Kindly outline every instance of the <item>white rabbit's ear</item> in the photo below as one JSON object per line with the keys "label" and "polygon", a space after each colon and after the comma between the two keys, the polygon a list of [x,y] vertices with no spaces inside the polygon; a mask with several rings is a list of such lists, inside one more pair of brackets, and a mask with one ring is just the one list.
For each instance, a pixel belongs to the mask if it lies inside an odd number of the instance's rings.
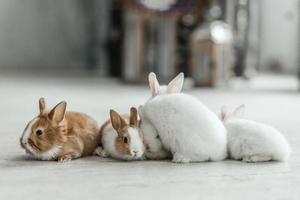
{"label": "white rabbit's ear", "polygon": [[158,81],[156,77],[156,74],[154,72],[150,72],[152,73],[149,73],[148,79],[149,83],[149,86],[151,90],[152,97],[157,96],[158,94],[159,86],[160,86]]}
{"label": "white rabbit's ear", "polygon": [[45,99],[42,97],[39,99],[39,107],[40,115],[43,115],[45,113],[46,107]]}
{"label": "white rabbit's ear", "polygon": [[138,108],[138,114],[140,118],[141,121],[143,121],[143,107],[141,104]]}
{"label": "white rabbit's ear", "polygon": [[232,116],[235,117],[240,118],[244,116],[245,110],[245,105],[243,104],[239,106],[233,111]]}
{"label": "white rabbit's ear", "polygon": [[182,72],[180,73],[168,84],[167,89],[167,93],[180,93],[182,89],[184,80],[184,73]]}
{"label": "white rabbit's ear", "polygon": [[219,113],[219,117],[222,121],[226,121],[226,120],[228,116],[227,117],[228,113],[228,109],[224,104],[221,108],[220,115]]}

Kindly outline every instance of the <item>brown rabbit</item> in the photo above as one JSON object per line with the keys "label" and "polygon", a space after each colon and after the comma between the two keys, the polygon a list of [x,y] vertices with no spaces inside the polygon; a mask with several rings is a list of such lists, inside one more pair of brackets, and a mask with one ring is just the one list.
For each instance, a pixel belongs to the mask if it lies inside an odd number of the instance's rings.
{"label": "brown rabbit", "polygon": [[44,98],[39,98],[39,104],[40,114],[28,123],[20,139],[21,148],[24,148],[27,153],[37,159],[44,160],[50,160],[67,161],[85,156],[92,155],[100,140],[100,135],[98,126],[95,120],[83,113],[75,112],[66,112],[66,107],[67,103],[63,101],[58,104],[49,112],[47,112]]}
{"label": "brown rabbit", "polygon": [[122,116],[113,110],[110,110],[110,119],[102,125],[101,131],[102,137],[101,136],[102,147],[97,148],[96,152],[99,156],[106,157],[110,157],[123,160],[139,160],[143,159],[143,156],[145,148],[143,142],[143,136],[141,131],[138,125],[138,116],[136,108],[132,107],[130,110],[130,116],[124,115]]}

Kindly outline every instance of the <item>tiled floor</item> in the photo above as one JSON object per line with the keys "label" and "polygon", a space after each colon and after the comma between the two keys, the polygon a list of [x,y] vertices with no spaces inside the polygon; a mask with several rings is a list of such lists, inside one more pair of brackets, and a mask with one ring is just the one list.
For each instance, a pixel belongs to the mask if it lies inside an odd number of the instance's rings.
{"label": "tiled floor", "polygon": [[[109,108],[122,112],[126,112],[130,106],[143,104],[149,96],[148,87],[142,86],[124,85],[114,80],[94,78],[56,78],[36,76],[18,76],[1,74],[0,79],[0,199],[24,199],[68,199],[72,200],[81,199],[128,199],[132,200],[151,199],[245,199],[300,199],[300,94],[296,91],[297,87],[296,81],[292,79],[275,80],[266,78],[258,79],[250,84],[239,86],[234,91],[221,89],[216,90],[202,89],[189,90],[188,93],[195,95],[213,110],[217,111],[221,105],[226,104],[232,107],[242,103],[246,104],[248,118],[269,123],[282,130],[292,145],[293,153],[289,162],[283,163],[270,162],[268,163],[250,164],[234,161],[185,164],[176,164],[166,161],[149,161],[123,162],[91,157],[76,160],[68,163],[46,162],[30,160],[19,146],[18,140],[25,125],[38,111],[37,101],[40,96],[45,96],[51,106],[63,99],[67,101],[69,110],[76,110],[88,113],[101,123],[107,118]],[[272,84],[271,90],[267,90],[264,86]],[[247,87],[246,91],[238,88]]]}

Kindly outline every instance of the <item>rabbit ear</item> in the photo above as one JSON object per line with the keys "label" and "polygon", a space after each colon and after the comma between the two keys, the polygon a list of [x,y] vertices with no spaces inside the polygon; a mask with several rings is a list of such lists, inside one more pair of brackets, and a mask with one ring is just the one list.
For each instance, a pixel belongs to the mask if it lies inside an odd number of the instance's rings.
{"label": "rabbit ear", "polygon": [[232,115],[233,117],[237,117],[240,118],[244,116],[245,110],[245,105],[243,104],[239,106],[233,111]]}
{"label": "rabbit ear", "polygon": [[130,112],[130,126],[133,127],[137,127],[138,123],[138,118],[137,109],[135,107],[131,107]]}
{"label": "rabbit ear", "polygon": [[140,118],[141,121],[143,121],[143,107],[141,104],[138,108],[138,114]]}
{"label": "rabbit ear", "polygon": [[156,77],[156,74],[154,72],[150,72],[148,78],[149,84],[151,91],[153,97],[157,95],[158,95],[158,91],[159,87],[160,86],[158,81]]}
{"label": "rabbit ear", "polygon": [[42,97],[39,99],[39,107],[40,115],[43,115],[45,111],[46,107],[45,99]]}
{"label": "rabbit ear", "polygon": [[119,131],[124,127],[127,125],[125,121],[116,111],[112,110],[110,110],[110,117],[113,128],[116,130],[119,135],[120,133]]}
{"label": "rabbit ear", "polygon": [[180,93],[182,89],[184,80],[184,73],[182,72],[180,73],[168,84],[167,89],[167,93]]}
{"label": "rabbit ear", "polygon": [[62,101],[53,108],[48,115],[48,117],[50,120],[55,122],[58,123],[60,122],[64,119],[66,110],[67,103],[64,101]]}
{"label": "rabbit ear", "polygon": [[219,118],[223,121],[227,121],[226,120],[228,114],[228,110],[226,106],[224,104],[221,108],[221,112],[220,110]]}

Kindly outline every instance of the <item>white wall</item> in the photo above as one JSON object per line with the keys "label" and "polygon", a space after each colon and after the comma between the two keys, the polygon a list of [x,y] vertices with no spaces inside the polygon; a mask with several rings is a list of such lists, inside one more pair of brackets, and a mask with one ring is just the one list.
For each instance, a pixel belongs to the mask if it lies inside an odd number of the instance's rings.
{"label": "white wall", "polygon": [[278,60],[282,64],[283,68],[283,72],[288,73],[296,73],[298,66],[298,54],[299,56],[298,48],[299,44],[298,21],[298,12],[299,14],[298,0],[262,0],[261,3],[262,8],[261,19],[261,52],[260,69],[263,71],[268,69],[271,62]]}
{"label": "white wall", "polygon": [[62,0],[58,1],[48,0],[0,0],[0,69],[5,69],[9,68],[14,69],[41,68],[53,68],[57,69],[61,67],[70,68],[77,68],[83,66],[83,60],[86,31],[84,27],[84,21],[83,14],[78,3],[80,1],[72,0]]}

